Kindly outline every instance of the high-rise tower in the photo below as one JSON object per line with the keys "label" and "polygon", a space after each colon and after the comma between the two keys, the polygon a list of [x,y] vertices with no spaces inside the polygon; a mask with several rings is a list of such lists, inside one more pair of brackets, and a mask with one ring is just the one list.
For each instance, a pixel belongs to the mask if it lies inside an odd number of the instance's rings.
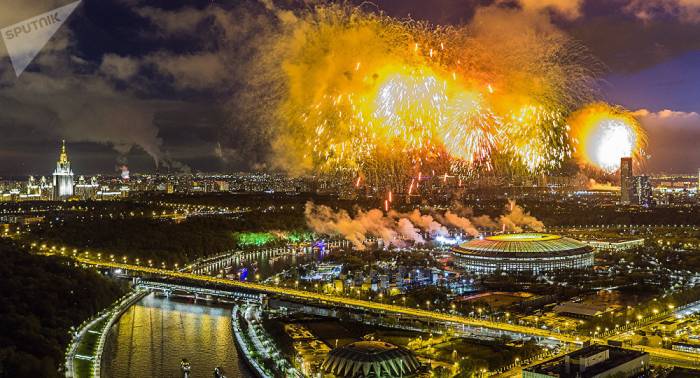
{"label": "high-rise tower", "polygon": [[635,176],[634,181],[634,197],[636,204],[640,205],[644,207],[650,207],[653,202],[653,192],[649,176],[643,175],[641,176]]}
{"label": "high-rise tower", "polygon": [[70,162],[66,150],[65,140],[63,140],[61,152],[56,167],[56,169],[53,174],[53,179],[54,199],[65,199],[73,195],[73,173],[70,167]]}
{"label": "high-rise tower", "polygon": [[621,198],[621,204],[629,204],[633,203],[634,199],[634,178],[632,168],[632,157],[622,157],[620,166]]}

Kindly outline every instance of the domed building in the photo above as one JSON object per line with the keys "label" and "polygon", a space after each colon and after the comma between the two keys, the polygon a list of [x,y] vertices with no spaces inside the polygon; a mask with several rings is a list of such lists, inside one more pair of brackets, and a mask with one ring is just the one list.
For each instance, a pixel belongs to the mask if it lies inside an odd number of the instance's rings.
{"label": "domed building", "polygon": [[420,364],[413,353],[406,349],[389,343],[378,341],[359,341],[331,350],[321,367],[326,374],[331,374],[337,377],[359,378],[380,377],[410,377],[418,371]]}
{"label": "domed building", "polygon": [[520,233],[518,234],[504,234],[474,239],[458,246],[453,247],[451,251],[454,258],[455,264],[470,272],[489,273],[496,271],[530,271],[534,272],[549,271],[561,269],[578,269],[592,266],[594,262],[594,252],[593,248],[579,241],[558,235],[538,233]]}

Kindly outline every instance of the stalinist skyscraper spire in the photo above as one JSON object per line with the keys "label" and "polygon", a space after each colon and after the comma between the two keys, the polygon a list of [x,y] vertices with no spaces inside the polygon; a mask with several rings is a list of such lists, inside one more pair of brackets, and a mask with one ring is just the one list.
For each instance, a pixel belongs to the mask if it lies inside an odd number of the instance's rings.
{"label": "stalinist skyscraper spire", "polygon": [[56,169],[53,174],[54,199],[64,199],[73,195],[73,173],[70,167],[70,162],[66,150],[65,140],[63,140],[61,152],[57,164]]}

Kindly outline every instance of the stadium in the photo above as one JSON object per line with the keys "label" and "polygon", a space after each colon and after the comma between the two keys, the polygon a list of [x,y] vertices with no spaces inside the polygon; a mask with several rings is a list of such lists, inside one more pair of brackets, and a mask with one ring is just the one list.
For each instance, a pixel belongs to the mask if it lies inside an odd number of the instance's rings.
{"label": "stadium", "polygon": [[530,271],[534,272],[549,271],[561,269],[578,269],[592,266],[594,261],[594,252],[593,248],[579,241],[557,235],[537,233],[522,233],[518,234],[505,234],[473,239],[452,248],[452,253],[456,264],[466,270],[472,272],[482,273],[518,271]]}
{"label": "stadium", "polygon": [[337,377],[356,378],[383,377],[413,377],[420,367],[420,363],[412,352],[404,348],[391,344],[379,341],[359,341],[331,350],[321,367],[327,374]]}

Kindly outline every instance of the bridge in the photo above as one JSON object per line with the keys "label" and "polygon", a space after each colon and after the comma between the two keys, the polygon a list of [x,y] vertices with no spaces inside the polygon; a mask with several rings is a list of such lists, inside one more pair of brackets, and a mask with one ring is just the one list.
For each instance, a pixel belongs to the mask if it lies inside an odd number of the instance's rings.
{"label": "bridge", "polygon": [[222,290],[209,288],[198,286],[169,283],[147,280],[139,280],[136,286],[138,288],[161,292],[168,296],[175,292],[190,293],[195,294],[196,298],[198,295],[205,296],[210,296],[227,298],[257,302],[261,302],[262,298],[262,294],[258,294],[239,290]]}
{"label": "bridge", "polygon": [[[515,334],[544,338],[565,343],[580,345],[586,342],[605,343],[608,338],[600,338],[592,339],[532,327],[481,319],[477,319],[449,313],[440,312],[351,298],[296,289],[250,282],[246,282],[179,271],[143,266],[97,260],[76,256],[75,260],[83,264],[92,266],[123,270],[133,272],[192,281],[194,285],[182,285],[183,289],[190,289],[197,284],[210,285],[216,287],[227,288],[248,293],[252,295],[266,294],[323,305],[331,305],[337,307],[344,307],[382,314],[397,314],[415,318],[444,323],[450,326],[464,326],[474,328],[480,328]],[[697,356],[689,353],[657,348],[643,347],[642,349],[650,354],[653,359],[671,362],[681,366],[689,364],[696,367]]]}
{"label": "bridge", "polygon": [[271,295],[275,295],[292,299],[307,301],[324,305],[330,305],[350,308],[385,314],[397,314],[444,323],[474,327],[481,327],[510,333],[540,337],[567,343],[573,343],[580,344],[589,338],[574,336],[543,329],[482,319],[476,319],[448,313],[440,312],[351,298],[284,287],[268,285],[252,282],[246,282],[179,271],[170,270],[152,267],[97,260],[76,256],[75,260],[86,265],[108,268],[153,275],[188,280],[200,283]]}

